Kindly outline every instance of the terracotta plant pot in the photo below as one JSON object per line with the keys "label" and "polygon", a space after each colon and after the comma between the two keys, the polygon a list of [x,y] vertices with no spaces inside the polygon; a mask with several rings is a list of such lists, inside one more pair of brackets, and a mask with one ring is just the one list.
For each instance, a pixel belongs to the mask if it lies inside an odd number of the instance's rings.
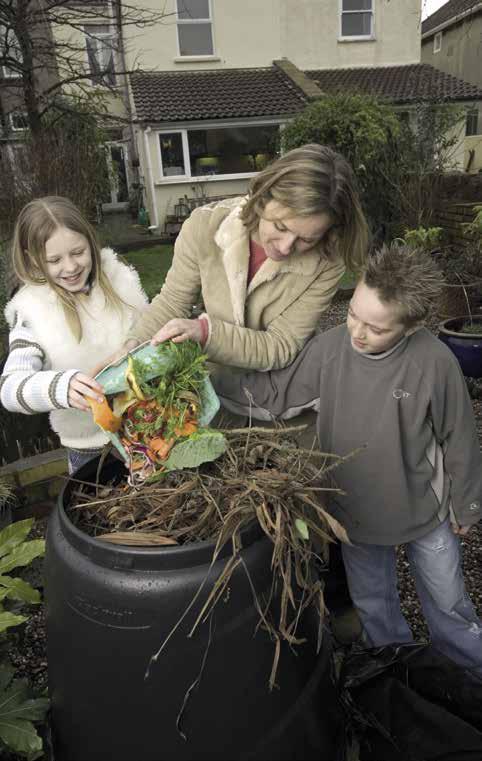
{"label": "terracotta plant pot", "polygon": [[[478,378],[482,377],[482,316],[472,317],[469,315],[463,315],[445,320],[440,324],[438,337],[450,348],[457,358],[461,367],[463,374],[468,377]],[[467,329],[468,325],[473,325],[473,329]]]}

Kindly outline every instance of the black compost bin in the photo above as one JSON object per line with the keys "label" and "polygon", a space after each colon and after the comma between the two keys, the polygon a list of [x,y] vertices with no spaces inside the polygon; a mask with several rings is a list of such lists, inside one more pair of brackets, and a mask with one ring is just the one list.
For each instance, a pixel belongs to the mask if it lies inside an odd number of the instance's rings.
{"label": "black compost bin", "polygon": [[[269,692],[268,683],[275,647],[266,632],[257,626],[259,617],[253,601],[252,582],[260,601],[271,584],[271,546],[255,526],[244,533],[242,556],[251,581],[241,566],[235,571],[227,594],[216,606],[211,626],[204,623],[191,638],[187,636],[211,585],[206,582],[203,592],[175,632],[145,680],[145,674],[150,658],[183,615],[207,575],[214,545],[206,542],[179,547],[145,548],[114,546],[89,537],[74,526],[65,513],[74,483],[69,481],[49,522],[45,568],[48,660],[55,761],[143,761],[215,759],[310,759],[333,761],[339,751],[340,717],[334,684],[329,634],[325,631],[321,652],[316,655],[317,623],[309,614],[302,620],[299,631],[309,639],[294,652],[283,646],[278,673],[278,688]],[[93,482],[99,460],[94,460],[77,473],[77,478]],[[114,460],[102,470],[102,482],[113,477],[124,467]],[[209,578],[216,578],[230,551],[215,564]],[[198,686],[188,691],[203,670]]]}

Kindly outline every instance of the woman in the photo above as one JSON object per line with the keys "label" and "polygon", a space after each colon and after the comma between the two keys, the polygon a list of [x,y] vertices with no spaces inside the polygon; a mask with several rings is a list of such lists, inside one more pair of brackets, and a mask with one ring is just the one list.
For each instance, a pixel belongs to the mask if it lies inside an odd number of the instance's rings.
{"label": "woman", "polygon": [[[161,291],[135,324],[124,347],[126,351],[151,338],[153,345],[169,339],[177,342],[192,339],[202,343],[210,360],[226,365],[263,370],[282,368],[290,364],[316,329],[321,314],[328,307],[345,269],[356,271],[364,262],[368,239],[367,225],[360,205],[352,171],[347,161],[328,147],[309,144],[288,152],[252,179],[247,197],[225,200],[196,209],[184,224],[176,242],[173,262]],[[199,319],[190,319],[192,307],[201,295],[206,310]]]}

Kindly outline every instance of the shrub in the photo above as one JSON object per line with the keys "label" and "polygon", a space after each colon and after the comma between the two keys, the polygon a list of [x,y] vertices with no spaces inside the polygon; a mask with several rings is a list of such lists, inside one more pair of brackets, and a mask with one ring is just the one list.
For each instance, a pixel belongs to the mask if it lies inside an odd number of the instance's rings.
{"label": "shrub", "polygon": [[15,220],[21,208],[33,198],[49,195],[67,196],[91,219],[95,218],[97,204],[101,201],[109,187],[108,171],[104,146],[106,136],[97,125],[98,117],[84,106],[71,99],[62,99],[44,120],[40,133],[33,136],[27,134],[23,141],[15,144],[15,149],[0,154],[0,172],[2,176],[2,184],[0,188],[0,223],[1,237],[6,240],[10,237]]}
{"label": "shrub", "polygon": [[388,195],[385,181],[380,171],[381,164],[386,162],[387,150],[388,146],[394,146],[401,130],[401,125],[394,110],[389,106],[369,96],[349,94],[326,95],[321,99],[309,105],[301,114],[285,127],[282,134],[282,150],[288,150],[310,142],[328,145],[345,156],[352,166],[358,181],[365,210],[371,222],[372,230],[378,227],[386,220]]}
{"label": "shrub", "polygon": [[433,211],[437,204],[442,173],[453,164],[453,150],[460,138],[457,129],[463,117],[463,110],[450,104],[424,102],[411,105],[409,120],[403,121],[393,106],[369,96],[344,93],[326,96],[311,104],[283,130],[282,147],[286,150],[311,142],[326,144],[343,154],[351,163],[358,180],[363,204],[373,232],[378,233],[379,241],[400,236],[405,228],[429,227]]}

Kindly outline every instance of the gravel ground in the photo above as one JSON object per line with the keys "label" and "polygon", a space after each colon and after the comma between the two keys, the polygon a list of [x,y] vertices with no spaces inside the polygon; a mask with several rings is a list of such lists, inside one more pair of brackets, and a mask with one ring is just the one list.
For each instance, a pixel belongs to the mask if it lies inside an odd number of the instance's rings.
{"label": "gravel ground", "polygon": [[[43,606],[38,606],[30,616],[29,620],[19,635],[11,635],[9,653],[19,675],[28,677],[36,687],[45,686],[47,680],[46,671],[47,665],[45,647],[45,627]],[[464,570],[468,591],[477,608],[478,612],[482,617],[482,527],[479,523],[462,542],[464,554]],[[414,632],[415,638],[427,638],[427,632],[422,616],[404,552],[402,547],[399,556],[399,584],[403,610]],[[322,329],[330,328],[344,321],[346,313],[347,301],[340,298],[335,301],[323,320]],[[479,441],[482,442],[482,383],[468,380],[473,400],[473,404],[479,436]],[[26,572],[33,584],[41,585],[41,561]],[[36,536],[44,536],[46,519],[36,521],[34,532]],[[431,327],[436,328],[436,322]]]}

